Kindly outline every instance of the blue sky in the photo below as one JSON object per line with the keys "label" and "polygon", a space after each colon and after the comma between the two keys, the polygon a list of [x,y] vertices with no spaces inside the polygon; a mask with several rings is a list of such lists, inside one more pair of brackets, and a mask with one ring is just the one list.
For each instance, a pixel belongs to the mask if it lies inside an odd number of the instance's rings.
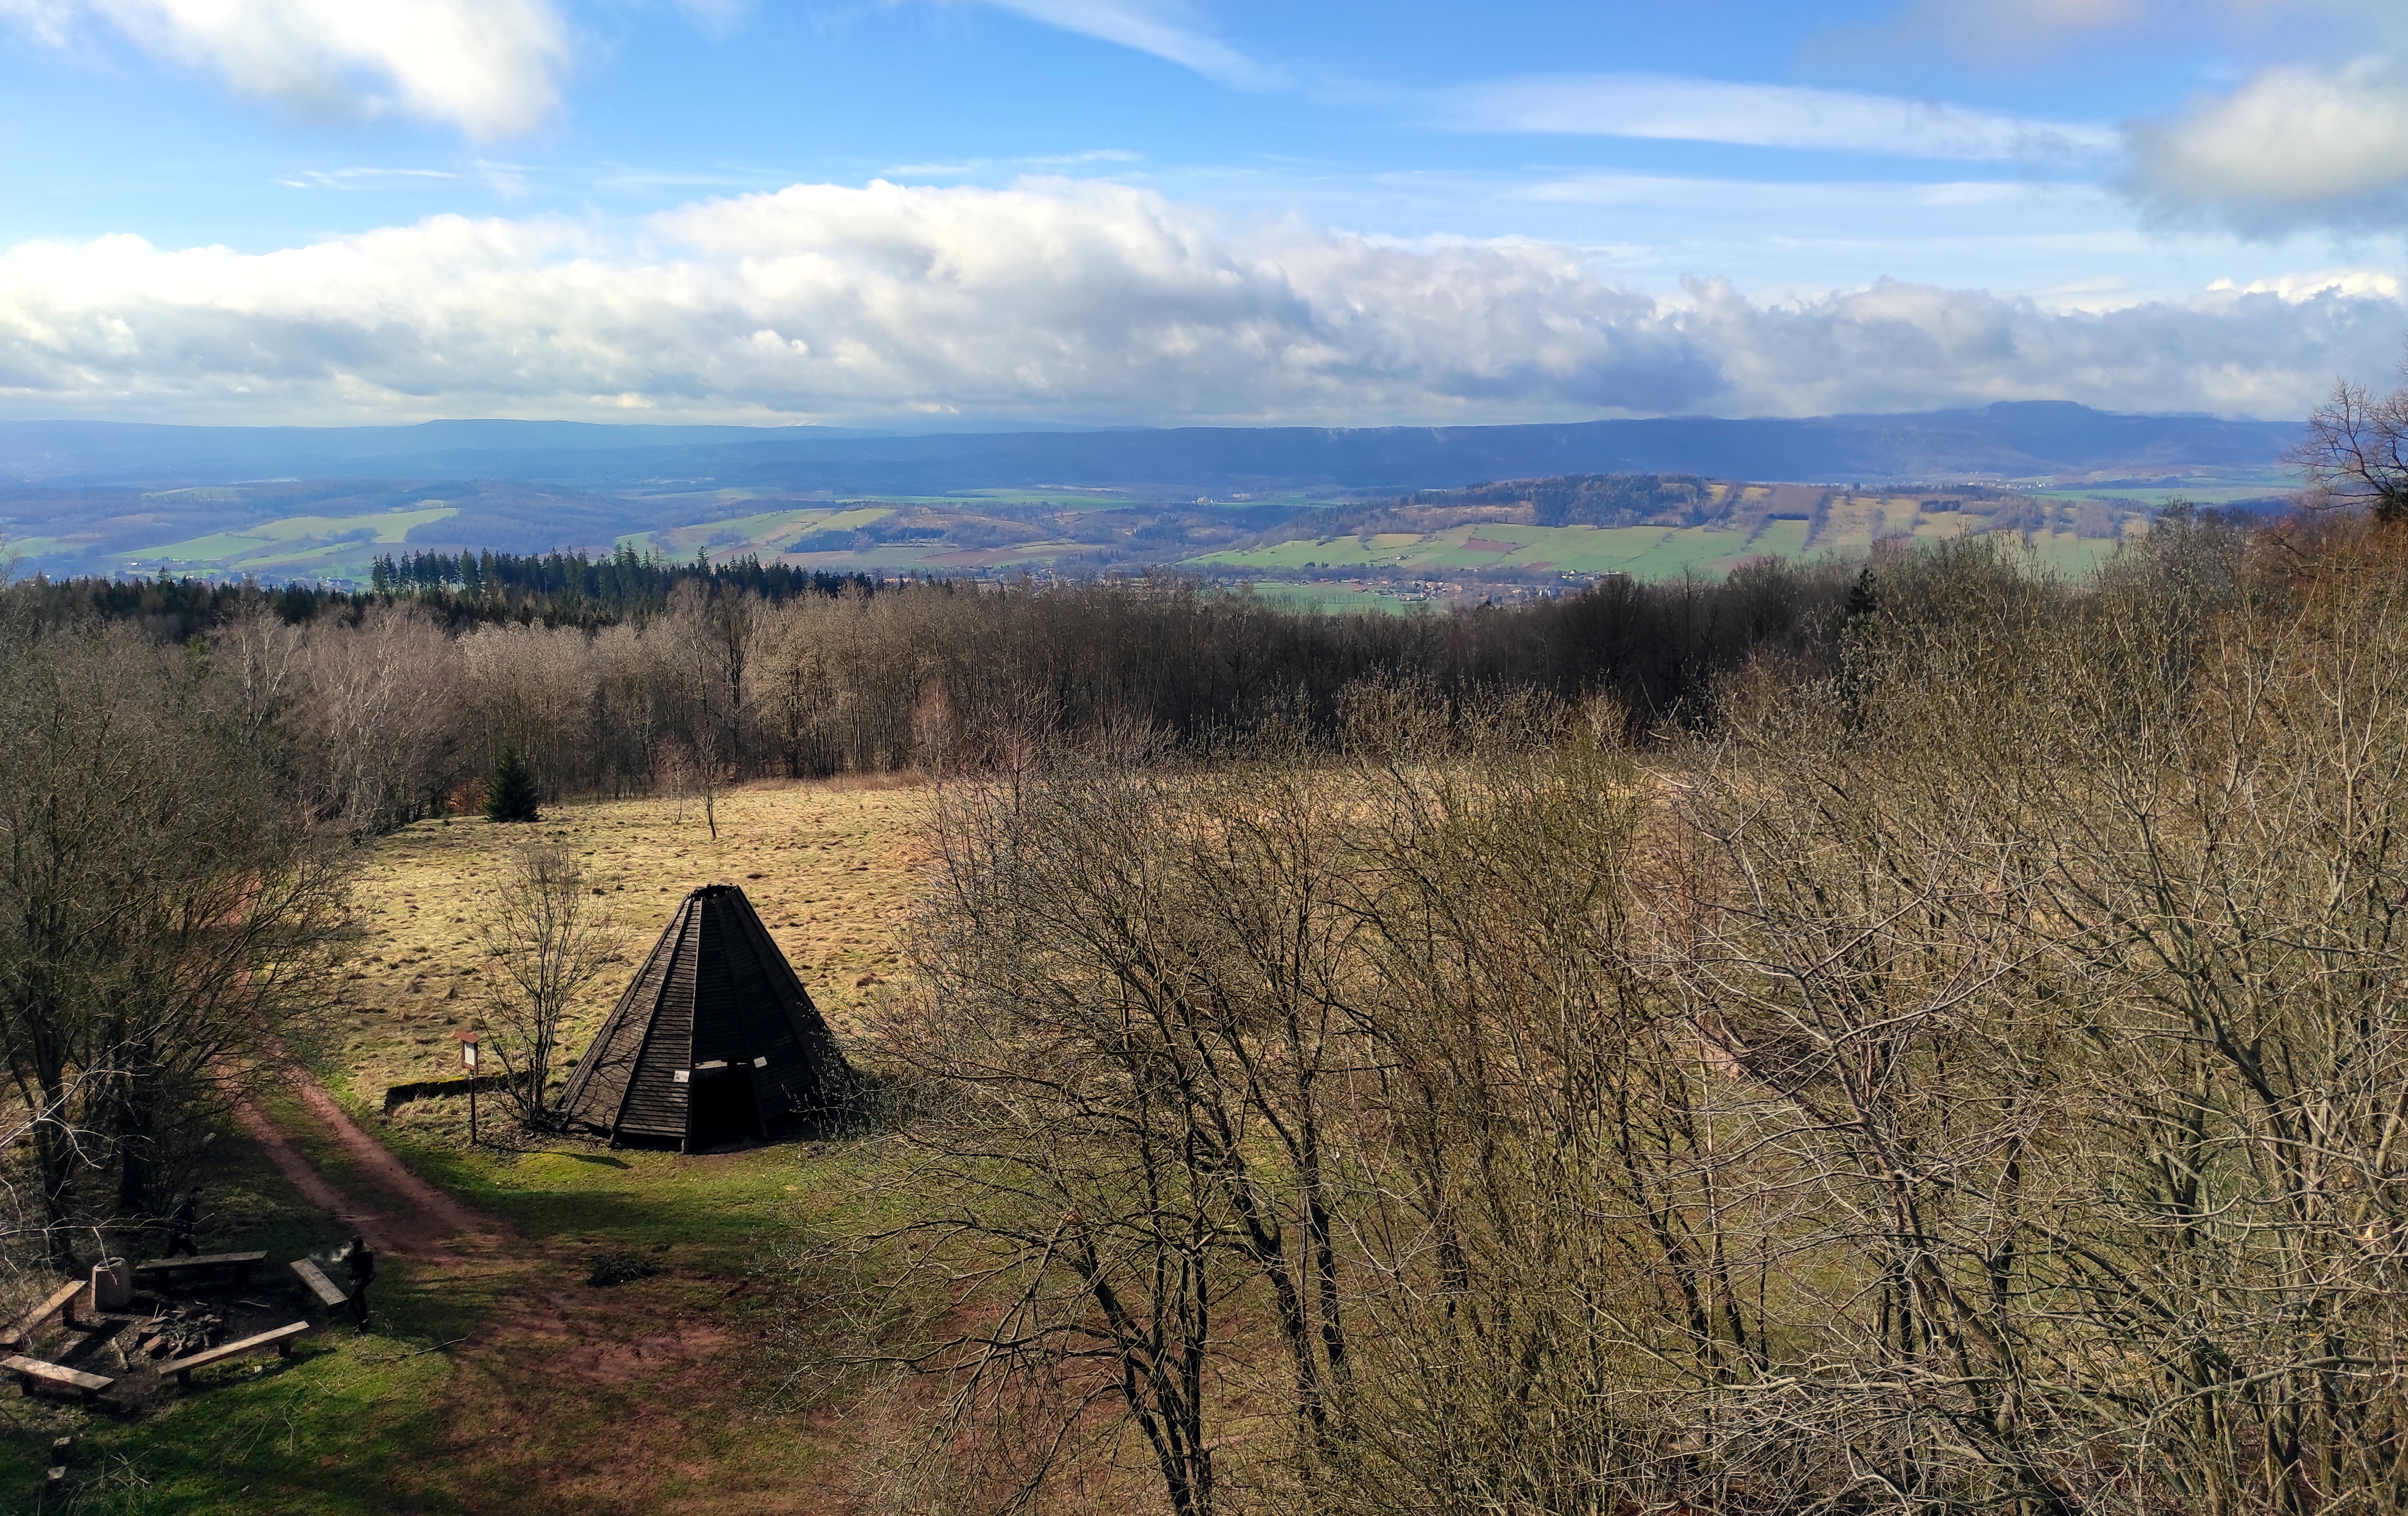
{"label": "blue sky", "polygon": [[2408,12],[2394,0],[1892,0],[1873,4],[1275,5],[1250,0],[872,0],[822,5],[736,0],[0,0],[0,413],[230,422],[411,421],[447,414],[872,423],[1512,421],[1646,413],[1797,414],[2061,396],[2120,408],[2298,415],[2340,374],[2383,379],[2408,336]]}

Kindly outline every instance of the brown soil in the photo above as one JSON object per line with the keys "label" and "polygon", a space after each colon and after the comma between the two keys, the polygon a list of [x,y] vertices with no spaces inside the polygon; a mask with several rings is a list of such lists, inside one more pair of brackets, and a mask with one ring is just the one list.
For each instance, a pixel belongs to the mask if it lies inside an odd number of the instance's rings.
{"label": "brown soil", "polygon": [[405,1202],[402,1209],[370,1207],[342,1193],[314,1168],[296,1143],[246,1100],[237,1105],[236,1117],[276,1166],[303,1195],[360,1234],[377,1251],[448,1263],[458,1262],[461,1245],[480,1251],[515,1237],[504,1223],[466,1207],[422,1180],[361,1128],[316,1082],[294,1071],[304,1107],[380,1189]]}

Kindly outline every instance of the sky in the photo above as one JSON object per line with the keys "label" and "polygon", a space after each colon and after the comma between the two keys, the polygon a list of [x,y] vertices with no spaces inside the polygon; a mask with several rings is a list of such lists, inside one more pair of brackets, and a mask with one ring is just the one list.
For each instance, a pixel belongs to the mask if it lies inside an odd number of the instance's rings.
{"label": "sky", "polygon": [[2114,409],[2297,418],[2344,377],[2389,388],[2408,336],[2408,7],[2398,0],[1838,0],[1436,4],[1392,0],[0,0],[0,415],[222,423],[382,423],[465,416],[883,426],[1472,423],[1670,414],[1814,415],[2064,398]]}

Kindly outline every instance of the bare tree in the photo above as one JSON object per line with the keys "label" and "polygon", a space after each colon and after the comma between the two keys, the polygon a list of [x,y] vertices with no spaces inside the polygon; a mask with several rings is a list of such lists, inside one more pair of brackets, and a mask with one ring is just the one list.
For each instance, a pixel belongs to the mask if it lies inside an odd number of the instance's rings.
{"label": "bare tree", "polygon": [[222,1094],[218,1074],[246,1065],[267,1035],[318,1001],[326,977],[314,971],[344,920],[344,876],[336,854],[302,825],[269,742],[261,741],[245,670],[154,643],[133,626],[44,625],[18,603],[0,603],[0,1051],[22,1110],[40,1118],[31,1130],[34,1167],[55,1260],[68,1256],[73,1226],[143,1215],[198,1141]]}
{"label": "bare tree", "polygon": [[691,789],[701,799],[710,838],[717,840],[716,801],[734,778],[734,765],[725,756],[724,737],[717,726],[706,723],[697,727],[692,748],[688,782]]}
{"label": "bare tree", "polygon": [[2408,388],[2379,396],[2366,387],[2345,379],[2338,380],[2329,398],[2310,414],[2307,438],[2286,457],[2306,470],[2312,505],[2366,508],[2377,521],[2387,522],[2408,520]]}
{"label": "bare tree", "polygon": [[330,617],[311,628],[308,665],[309,697],[301,723],[312,761],[307,779],[310,804],[321,818],[338,821],[354,833],[379,832],[424,813],[445,781],[459,723],[458,649],[419,607],[372,607],[356,628]]}
{"label": "bare tree", "polygon": [[652,776],[655,795],[664,799],[670,805],[672,824],[682,825],[686,805],[695,784],[695,765],[692,750],[684,744],[672,739],[661,742],[654,758]]}
{"label": "bare tree", "polygon": [[577,855],[568,848],[539,844],[521,849],[478,915],[474,931],[487,957],[485,1008],[493,1049],[510,1079],[509,1095],[529,1126],[545,1127],[552,1122],[550,1080],[560,1053],[559,1043],[564,1019],[578,996],[617,956],[620,934],[608,913],[596,908]]}

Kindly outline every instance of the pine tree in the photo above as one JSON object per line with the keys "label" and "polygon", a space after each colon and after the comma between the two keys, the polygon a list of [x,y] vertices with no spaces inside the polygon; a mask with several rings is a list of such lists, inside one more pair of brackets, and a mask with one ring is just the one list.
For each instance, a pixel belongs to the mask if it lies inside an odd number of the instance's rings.
{"label": "pine tree", "polygon": [[504,750],[490,779],[485,811],[488,820],[494,822],[534,822],[538,821],[538,794],[531,773],[514,747]]}

